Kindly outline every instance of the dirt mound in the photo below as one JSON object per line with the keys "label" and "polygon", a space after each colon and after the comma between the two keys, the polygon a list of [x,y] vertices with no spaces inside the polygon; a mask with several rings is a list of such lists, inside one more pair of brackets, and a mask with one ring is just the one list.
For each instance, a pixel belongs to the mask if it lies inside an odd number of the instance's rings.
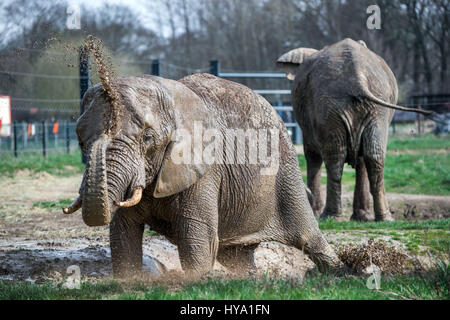
{"label": "dirt mound", "polygon": [[418,195],[410,194],[387,194],[387,196],[391,211],[395,219],[398,220],[419,221],[424,220],[435,219],[450,218],[450,197],[446,196]]}
{"label": "dirt mound", "polygon": [[307,271],[314,268],[314,263],[299,249],[276,242],[262,242],[256,245],[240,247],[239,246],[226,248],[220,250],[217,258],[222,265],[235,273],[239,273],[243,274],[248,273],[258,275],[267,275],[278,278],[297,278],[302,279],[305,275]]}
{"label": "dirt mound", "polygon": [[378,267],[383,273],[392,274],[404,273],[412,268],[412,262],[408,255],[402,251],[397,247],[389,245],[386,241],[380,240],[376,241],[370,238],[366,243],[358,244],[349,244],[338,248],[337,253],[341,261],[357,273],[366,273],[366,269],[373,268],[372,264]]}

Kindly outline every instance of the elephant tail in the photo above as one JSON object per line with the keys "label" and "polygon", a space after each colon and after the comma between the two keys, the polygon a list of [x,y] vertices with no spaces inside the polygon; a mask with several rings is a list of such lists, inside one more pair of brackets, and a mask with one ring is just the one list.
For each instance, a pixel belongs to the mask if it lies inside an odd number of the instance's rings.
{"label": "elephant tail", "polygon": [[370,92],[366,89],[364,93],[363,92],[363,97],[369,100],[382,106],[387,107],[393,109],[411,112],[415,112],[423,114],[427,116],[429,116],[433,114],[433,112],[431,111],[421,109],[404,107],[386,102],[376,97]]}

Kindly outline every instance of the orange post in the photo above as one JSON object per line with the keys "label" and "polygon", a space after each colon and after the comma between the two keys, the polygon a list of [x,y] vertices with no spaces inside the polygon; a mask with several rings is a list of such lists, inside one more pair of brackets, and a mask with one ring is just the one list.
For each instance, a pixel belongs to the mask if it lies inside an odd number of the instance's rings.
{"label": "orange post", "polygon": [[54,133],[52,134],[57,134],[58,132],[59,127],[59,123],[57,122],[55,122],[53,128],[52,132]]}

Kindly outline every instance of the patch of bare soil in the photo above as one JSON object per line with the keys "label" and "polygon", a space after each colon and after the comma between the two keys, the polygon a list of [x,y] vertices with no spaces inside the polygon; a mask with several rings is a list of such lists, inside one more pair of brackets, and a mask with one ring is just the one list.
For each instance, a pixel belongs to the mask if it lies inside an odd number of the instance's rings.
{"label": "patch of bare soil", "polygon": [[22,170],[15,173],[14,177],[0,177],[0,184],[2,187],[0,194],[0,204],[31,204],[38,201],[53,201],[61,199],[66,199],[75,198],[78,193],[78,189],[81,183],[82,175],[69,176],[69,177],[54,176],[45,172],[31,173],[26,170]]}
{"label": "patch of bare soil", "polygon": [[[423,195],[413,194],[387,193],[387,197],[390,209],[395,220],[402,220],[415,221],[435,219],[448,218],[450,217],[450,196]],[[353,192],[347,191],[342,193],[343,215],[344,219],[349,219],[353,211]],[[370,198],[372,214],[373,216],[373,202]],[[326,194],[325,186],[323,186],[323,194]]]}
{"label": "patch of bare soil", "polygon": [[[424,150],[416,149],[402,149],[400,150],[388,150],[388,154],[393,155],[401,155],[405,154],[412,155],[417,155],[424,154]],[[446,154],[450,153],[450,148],[443,148],[441,149],[428,149],[426,150],[426,154]]]}

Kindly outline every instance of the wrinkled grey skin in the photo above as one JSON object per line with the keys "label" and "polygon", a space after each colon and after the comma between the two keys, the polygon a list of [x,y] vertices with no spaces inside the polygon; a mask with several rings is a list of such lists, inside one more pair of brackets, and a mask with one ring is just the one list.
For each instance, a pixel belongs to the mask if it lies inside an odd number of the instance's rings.
{"label": "wrinkled grey skin", "polygon": [[368,49],[362,41],[357,42],[350,39],[346,39],[319,50],[307,48],[295,49],[281,56],[277,62],[278,66],[284,69],[289,79],[294,80],[292,88],[292,102],[295,115],[303,133],[305,155],[307,163],[307,184],[314,197],[312,205],[315,214],[319,215],[323,207],[321,192],[321,166],[324,161],[327,174],[327,186],[326,203],[321,217],[338,217],[342,215],[341,194],[341,181],[344,164],[347,163],[356,169],[356,184],[355,188],[352,219],[366,221],[370,219],[370,193],[374,202],[375,220],[392,220],[385,193],[383,173],[389,125],[394,115],[394,109],[411,110],[396,105],[398,92],[396,80],[392,72],[383,59]]}
{"label": "wrinkled grey skin", "polygon": [[[110,242],[114,276],[124,276],[142,269],[142,240],[145,223],[178,246],[180,260],[184,271],[193,274],[200,274],[210,270],[216,258],[220,260],[222,250],[230,247],[256,244],[262,241],[277,241],[303,249],[321,269],[340,268],[342,264],[320,231],[307,197],[298,164],[296,154],[283,123],[268,102],[245,86],[206,74],[196,74],[176,81],[150,76],[119,78],[115,82],[124,104],[117,133],[108,134],[104,124],[108,110],[108,103],[99,85],[90,88],[82,100],[86,110],[78,120],[77,133],[82,150],[89,158],[80,191],[83,203],[82,213],[85,223],[91,226],[110,224]],[[175,164],[168,155],[178,142],[171,139],[176,129],[185,128],[192,130],[193,121],[202,121],[205,127],[216,127],[222,132],[228,128],[279,128],[280,170],[274,175],[261,175],[261,165],[201,164]],[[139,186],[144,188],[142,201],[134,207],[118,208],[116,204],[130,196],[130,191]]]}

